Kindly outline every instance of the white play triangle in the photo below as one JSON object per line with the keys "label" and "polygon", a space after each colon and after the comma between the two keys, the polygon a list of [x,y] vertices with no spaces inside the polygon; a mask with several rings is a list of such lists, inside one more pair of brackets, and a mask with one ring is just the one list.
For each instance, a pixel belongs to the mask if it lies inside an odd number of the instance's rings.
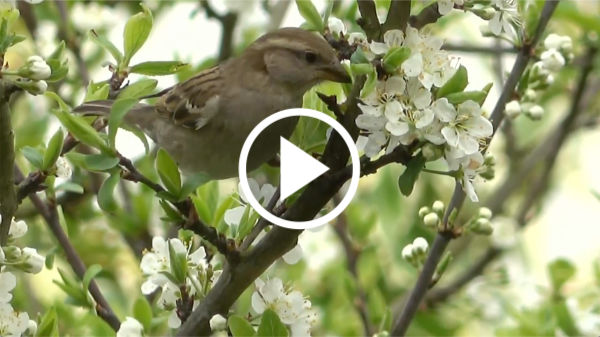
{"label": "white play triangle", "polygon": [[280,200],[284,200],[292,194],[329,170],[329,168],[284,138],[280,136],[280,187],[281,191]]}

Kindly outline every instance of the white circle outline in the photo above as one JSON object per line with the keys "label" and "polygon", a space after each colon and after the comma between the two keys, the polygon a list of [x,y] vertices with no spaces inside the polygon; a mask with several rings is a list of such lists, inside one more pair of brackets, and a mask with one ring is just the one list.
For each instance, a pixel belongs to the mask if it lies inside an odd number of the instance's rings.
{"label": "white circle outline", "polygon": [[[240,155],[238,165],[238,171],[241,189],[250,204],[258,214],[273,224],[290,229],[308,229],[318,227],[331,221],[341,214],[345,208],[349,205],[357,190],[360,177],[360,160],[358,151],[351,136],[348,132],[341,124],[331,117],[321,112],[315,110],[303,108],[296,108],[283,110],[269,116],[263,120],[250,132],[243,145]],[[321,217],[306,221],[293,221],[281,218],[274,215],[264,208],[255,197],[250,188],[246,171],[247,167],[247,158],[252,145],[261,132],[276,121],[295,116],[315,118],[329,125],[341,136],[349,150],[352,161],[352,172],[351,181],[347,192],[341,201],[332,211]]]}

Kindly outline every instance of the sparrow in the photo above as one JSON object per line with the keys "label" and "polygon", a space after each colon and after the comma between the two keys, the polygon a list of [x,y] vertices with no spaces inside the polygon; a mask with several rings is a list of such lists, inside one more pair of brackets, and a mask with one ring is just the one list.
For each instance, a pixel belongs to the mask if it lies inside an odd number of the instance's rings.
{"label": "sparrow", "polygon": [[[154,105],[139,103],[128,112],[124,119],[124,123],[140,129],[171,155],[185,174],[206,173],[213,179],[224,179],[237,176],[239,155],[245,139],[256,125],[270,115],[285,109],[301,107],[304,93],[318,83],[326,80],[343,83],[351,83],[351,78],[340,63],[335,51],[321,35],[297,28],[282,28],[261,36],[245,49],[241,55],[214,67],[203,71],[191,78],[164,91]],[[290,137],[297,123],[297,117],[282,120],[263,131],[252,147],[247,166],[248,172],[274,158],[279,150],[279,137]],[[74,109],[74,112],[89,115],[108,116],[113,100],[100,100],[86,103]]]}

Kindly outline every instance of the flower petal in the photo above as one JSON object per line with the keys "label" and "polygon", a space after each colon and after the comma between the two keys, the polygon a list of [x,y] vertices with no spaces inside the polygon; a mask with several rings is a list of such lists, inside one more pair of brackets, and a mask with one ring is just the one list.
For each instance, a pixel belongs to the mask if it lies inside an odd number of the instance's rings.
{"label": "flower petal", "polygon": [[392,135],[396,136],[400,136],[405,134],[409,131],[409,127],[407,123],[403,122],[399,122],[389,121],[390,122],[386,123],[386,128]]}
{"label": "flower petal", "polygon": [[441,132],[444,137],[449,145],[453,147],[458,147],[459,137],[457,130],[454,128],[449,126],[445,126],[447,127],[442,128]]}

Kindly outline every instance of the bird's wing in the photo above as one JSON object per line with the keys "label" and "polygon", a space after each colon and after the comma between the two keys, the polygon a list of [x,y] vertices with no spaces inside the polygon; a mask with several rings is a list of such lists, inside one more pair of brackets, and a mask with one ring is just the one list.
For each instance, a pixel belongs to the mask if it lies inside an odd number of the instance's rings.
{"label": "bird's wing", "polygon": [[222,69],[218,66],[206,70],[191,78],[186,81],[176,85],[161,98],[156,104],[156,109],[158,113],[170,119],[176,124],[189,128],[197,130],[201,128],[205,125],[218,113],[220,93],[222,89],[223,85]]}

